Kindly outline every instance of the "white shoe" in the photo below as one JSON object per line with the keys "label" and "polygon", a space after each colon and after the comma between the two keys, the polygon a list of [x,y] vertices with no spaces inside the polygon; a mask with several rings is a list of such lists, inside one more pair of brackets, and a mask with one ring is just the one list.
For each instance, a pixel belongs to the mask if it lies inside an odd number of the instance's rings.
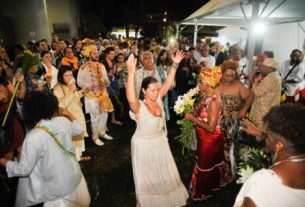
{"label": "white shoe", "polygon": [[103,146],[104,144],[100,139],[96,139],[95,138],[94,143],[99,146]]}
{"label": "white shoe", "polygon": [[113,137],[109,136],[111,135],[106,134],[105,133],[102,137],[107,140],[113,140]]}

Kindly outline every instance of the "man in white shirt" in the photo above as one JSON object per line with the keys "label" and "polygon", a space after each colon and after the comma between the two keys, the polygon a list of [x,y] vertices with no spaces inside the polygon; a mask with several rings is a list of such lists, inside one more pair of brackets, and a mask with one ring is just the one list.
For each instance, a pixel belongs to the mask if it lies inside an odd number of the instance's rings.
{"label": "man in white shirt", "polygon": [[85,109],[86,113],[90,113],[92,134],[92,138],[95,144],[99,146],[105,145],[99,138],[100,137],[109,140],[114,139],[106,133],[106,128],[108,113],[113,111],[113,107],[107,91],[106,87],[110,85],[110,82],[107,76],[107,73],[104,65],[98,62],[99,54],[97,49],[94,45],[89,47],[89,61],[85,64],[81,66],[78,73],[77,80],[77,84],[82,88],[87,87],[91,89],[85,95]]}
{"label": "man in white shirt", "polygon": [[305,72],[305,63],[301,61],[302,52],[297,49],[295,49],[291,52],[290,59],[283,62],[280,68],[280,72],[282,80],[282,82],[286,84],[287,88],[287,92],[286,90],[287,96],[286,101],[289,102],[295,102],[299,101],[299,94],[298,94],[300,90],[304,89],[305,82],[304,78]]}
{"label": "man in white shirt", "polygon": [[209,67],[215,66],[215,62],[216,62],[215,58],[209,54],[209,46],[207,44],[203,44],[205,45],[202,45],[201,49],[202,57],[199,61],[199,65],[200,64],[204,66],[207,67],[211,68]]}
{"label": "man in white shirt", "polygon": [[135,74],[135,93],[137,98],[141,97],[140,96],[141,87],[143,79],[149,76],[151,76],[157,79],[160,86],[161,86],[161,79],[159,74],[156,68],[156,66],[154,62],[153,55],[150,51],[145,51],[142,56],[142,61],[143,67],[136,71]]}
{"label": "man in white shirt", "polygon": [[197,44],[194,51],[193,52],[193,58],[197,61],[195,62],[199,63],[199,61],[202,57],[202,56],[199,51],[200,51],[201,45],[201,43],[197,43]]}
{"label": "man in white shirt", "polygon": [[[81,135],[84,131],[80,124],[70,112],[66,109],[58,109],[58,99],[51,94],[36,92],[32,92],[25,101],[24,105],[27,118],[28,126],[33,128],[27,134],[23,143],[21,156],[18,161],[10,161],[0,157],[0,166],[6,167],[8,177],[19,177],[18,187],[15,206],[30,206],[42,203],[46,206],[89,206],[90,198],[86,183],[77,160],[74,155],[75,151],[72,141],[72,136]],[[56,116],[57,113],[62,116]]]}

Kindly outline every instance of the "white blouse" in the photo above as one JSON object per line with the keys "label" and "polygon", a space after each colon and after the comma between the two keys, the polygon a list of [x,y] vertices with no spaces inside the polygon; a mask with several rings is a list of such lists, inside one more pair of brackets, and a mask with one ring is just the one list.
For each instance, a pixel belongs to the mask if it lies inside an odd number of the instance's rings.
{"label": "white blouse", "polygon": [[249,198],[259,207],[304,207],[305,203],[305,190],[291,188],[282,184],[281,180],[275,173],[275,172],[269,169],[263,169],[256,172],[247,179],[237,196],[234,207],[242,206],[241,205],[245,198]]}
{"label": "white blouse", "polygon": [[[38,128],[34,128],[28,132],[25,139],[22,147],[22,151],[20,161],[9,161],[6,167],[7,173],[9,177],[20,177],[19,179],[16,202],[16,206],[28,206],[52,200],[59,199],[68,195],[73,192],[81,180],[82,174],[78,163],[66,154],[64,152],[49,134],[43,130]],[[80,135],[84,132],[79,122],[75,120],[71,122],[64,117],[56,117],[50,120],[43,120],[38,123],[39,125],[43,125],[49,128],[66,148],[68,150],[74,152],[75,150],[72,143],[72,136]]]}

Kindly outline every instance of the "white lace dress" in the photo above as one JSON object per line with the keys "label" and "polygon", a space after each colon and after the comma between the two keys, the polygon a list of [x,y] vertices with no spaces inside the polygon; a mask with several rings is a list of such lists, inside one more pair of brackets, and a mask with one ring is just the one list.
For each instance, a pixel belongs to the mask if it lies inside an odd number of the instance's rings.
{"label": "white lace dress", "polygon": [[[134,178],[137,201],[142,207],[173,207],[184,206],[189,196],[187,191],[181,180],[168,143],[164,111],[162,110],[162,117],[155,117],[149,112],[144,103],[140,100],[140,118],[136,121],[134,114],[130,112],[131,118],[135,120],[137,124],[136,131],[131,140],[131,148],[133,172]],[[160,98],[157,99],[161,109],[163,108]]]}

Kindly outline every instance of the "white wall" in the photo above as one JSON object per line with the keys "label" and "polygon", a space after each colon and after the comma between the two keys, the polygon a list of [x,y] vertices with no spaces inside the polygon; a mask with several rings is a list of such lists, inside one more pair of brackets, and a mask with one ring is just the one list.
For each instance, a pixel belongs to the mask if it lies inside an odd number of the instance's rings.
{"label": "white wall", "polygon": [[[280,64],[284,61],[290,58],[290,54],[293,49],[299,49],[303,52],[303,44],[305,39],[305,35],[304,31],[300,28],[299,27],[297,23],[291,23],[287,24],[275,25],[270,26],[266,29],[265,34],[263,46],[263,51],[266,50],[271,50],[274,52],[275,58],[279,63]],[[300,23],[303,27],[304,29],[305,27],[305,21]]]}
{"label": "white wall", "polygon": [[[298,23],[286,23],[288,24],[273,25],[267,26],[264,35],[264,40],[263,42],[262,51],[269,50],[273,51],[276,59],[280,64],[284,61],[290,58],[290,54],[293,49],[299,49],[303,52],[305,49],[303,45],[305,40],[305,34],[303,30],[298,26]],[[246,41],[247,35],[247,31],[241,30],[237,27],[230,26],[217,31],[219,32],[219,38],[213,38],[213,41],[220,41],[223,45],[227,42],[234,43],[239,43],[244,48]],[[305,21],[300,23],[305,30]]]}

